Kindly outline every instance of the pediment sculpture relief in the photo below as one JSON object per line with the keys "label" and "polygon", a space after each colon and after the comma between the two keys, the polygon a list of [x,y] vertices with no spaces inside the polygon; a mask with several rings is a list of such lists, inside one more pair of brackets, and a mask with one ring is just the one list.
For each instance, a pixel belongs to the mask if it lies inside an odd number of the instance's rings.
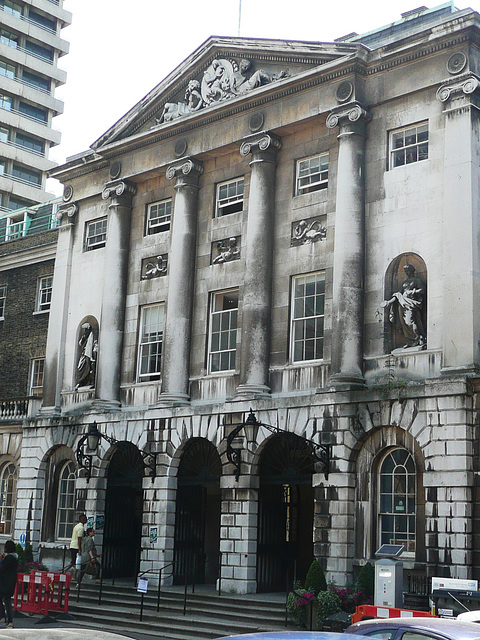
{"label": "pediment sculpture relief", "polygon": [[288,71],[271,72],[263,69],[254,70],[252,61],[244,58],[239,62],[220,58],[214,60],[204,72],[201,81],[194,79],[189,81],[183,102],[165,103],[161,117],[156,119],[156,124],[161,124],[192,113],[216,103],[245,94],[252,90],[289,76]]}

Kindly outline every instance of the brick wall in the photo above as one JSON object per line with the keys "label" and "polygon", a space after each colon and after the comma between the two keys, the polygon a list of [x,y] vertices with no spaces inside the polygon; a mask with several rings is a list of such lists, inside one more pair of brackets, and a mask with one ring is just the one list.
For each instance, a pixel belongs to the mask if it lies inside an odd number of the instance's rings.
{"label": "brick wall", "polygon": [[[16,398],[28,396],[30,364],[32,358],[43,357],[45,353],[49,317],[49,313],[34,313],[37,291],[37,282],[39,277],[53,275],[54,259],[0,272],[0,286],[7,285],[7,292],[4,319],[0,321],[0,399]],[[12,243],[18,247],[18,243]]]}

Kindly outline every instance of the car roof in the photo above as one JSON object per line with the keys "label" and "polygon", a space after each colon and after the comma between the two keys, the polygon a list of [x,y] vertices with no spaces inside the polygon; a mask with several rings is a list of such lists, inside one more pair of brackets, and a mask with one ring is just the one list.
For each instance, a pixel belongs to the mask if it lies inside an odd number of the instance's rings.
{"label": "car roof", "polygon": [[73,628],[43,629],[34,628],[36,629],[15,628],[13,629],[0,629],[0,640],[99,640],[129,640],[128,636],[108,632],[98,629]]}
{"label": "car roof", "polygon": [[255,633],[234,635],[221,638],[217,640],[366,640],[361,636],[357,636],[351,633],[343,633],[316,631],[272,631],[268,632],[259,632]]}
{"label": "car roof", "polygon": [[401,618],[386,618],[360,621],[347,628],[347,633],[357,634],[364,634],[366,630],[370,630],[377,627],[382,628],[398,628],[402,627],[406,628],[413,627],[417,630],[431,631],[439,634],[443,634],[459,640],[468,640],[476,638],[480,638],[480,625],[476,623],[463,621],[430,617],[403,617]]}

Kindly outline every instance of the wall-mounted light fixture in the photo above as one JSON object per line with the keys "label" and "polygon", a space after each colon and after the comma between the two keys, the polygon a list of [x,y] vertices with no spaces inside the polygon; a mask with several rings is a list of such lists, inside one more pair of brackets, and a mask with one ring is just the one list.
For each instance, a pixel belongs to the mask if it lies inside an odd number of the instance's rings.
{"label": "wall-mounted light fixture", "polygon": [[282,429],[277,426],[269,425],[258,421],[251,408],[249,414],[245,421],[234,428],[227,437],[227,446],[226,453],[228,461],[234,466],[235,472],[235,478],[237,482],[241,473],[241,461],[242,448],[232,446],[235,439],[243,429],[249,441],[254,441],[258,432],[260,426],[275,434],[285,439],[290,438],[294,435],[299,438],[305,443],[313,458],[316,462],[321,463],[322,469],[326,480],[328,480],[330,465],[330,445],[325,445],[317,443],[304,437]]}
{"label": "wall-mounted light fixture", "polygon": [[[98,456],[98,447],[102,439],[112,445],[119,447],[127,443],[118,440],[113,437],[102,433],[98,430],[97,423],[93,422],[88,425],[87,433],[79,440],[76,451],[76,457],[78,465],[85,470],[87,483],[89,482],[92,474],[92,463],[94,454]],[[157,452],[146,452],[139,450],[142,457],[143,463],[146,469],[149,469],[149,475],[153,481],[156,476],[156,472]]]}

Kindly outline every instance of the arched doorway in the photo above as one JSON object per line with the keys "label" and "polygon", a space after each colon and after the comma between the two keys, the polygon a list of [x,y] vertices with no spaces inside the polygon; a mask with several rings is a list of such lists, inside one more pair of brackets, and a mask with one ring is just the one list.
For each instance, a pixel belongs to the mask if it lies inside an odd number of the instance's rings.
{"label": "arched doorway", "polygon": [[314,471],[314,461],[309,448],[302,438],[290,433],[286,433],[272,438],[263,451],[260,461],[260,475],[257,562],[257,592],[285,591],[287,579],[291,579],[294,574],[300,579],[304,578],[313,558],[313,517],[314,495],[312,484],[312,475]]}
{"label": "arched doorway", "polygon": [[214,584],[218,576],[219,566],[220,519],[221,499],[219,480],[221,473],[221,463],[219,455],[214,445],[202,438],[193,438],[185,445],[178,471],[174,548],[174,583],[183,582],[185,575],[195,571],[195,579],[198,584]]}
{"label": "arched doorway", "polygon": [[105,509],[104,542],[103,561],[105,576],[126,577],[135,577],[138,571],[141,548],[142,518],[143,512],[143,495],[142,482],[144,475],[144,466],[142,457],[136,446],[128,442],[121,442],[117,444],[108,469]]}

